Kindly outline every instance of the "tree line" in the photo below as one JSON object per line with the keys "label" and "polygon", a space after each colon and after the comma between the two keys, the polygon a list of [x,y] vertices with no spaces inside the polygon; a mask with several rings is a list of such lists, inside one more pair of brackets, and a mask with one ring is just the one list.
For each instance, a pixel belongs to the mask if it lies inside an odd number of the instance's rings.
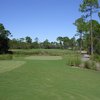
{"label": "tree line", "polygon": [[10,31],[6,30],[3,24],[0,24],[0,54],[7,53],[8,53],[9,45],[9,40],[8,36],[12,35],[11,34]]}
{"label": "tree line", "polygon": [[31,37],[27,36],[24,38],[16,39],[14,38],[9,40],[9,45],[10,49],[39,49],[37,48],[42,49],[74,49],[76,44],[76,41],[74,37],[70,39],[69,37],[60,37],[62,36],[57,37],[56,41],[57,39],[57,42],[53,41],[55,42],[49,42],[49,40],[47,39],[42,42],[39,42],[39,38],[37,36],[34,40],[34,43]]}
{"label": "tree line", "polygon": [[6,30],[3,24],[0,23],[0,52],[1,54],[8,53],[9,51],[9,49],[39,49],[37,48],[41,49],[39,48],[46,49],[75,49],[77,43],[78,43],[76,39],[74,38],[76,37],[70,38],[66,36],[67,37],[60,37],[62,36],[57,37],[56,42],[55,41],[53,42],[49,42],[49,40],[47,39],[42,42],[39,42],[39,38],[37,36],[34,40],[34,43],[31,37],[27,36],[25,38],[21,38],[17,39],[16,38],[10,39],[11,34],[10,31]]}

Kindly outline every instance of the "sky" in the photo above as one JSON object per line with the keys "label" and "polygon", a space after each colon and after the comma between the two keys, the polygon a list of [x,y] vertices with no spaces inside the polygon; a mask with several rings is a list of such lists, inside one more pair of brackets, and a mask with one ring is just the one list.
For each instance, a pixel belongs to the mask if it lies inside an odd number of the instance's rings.
{"label": "sky", "polygon": [[[70,38],[72,38],[76,33],[76,28],[73,24],[77,18],[80,18],[82,14],[79,11],[79,6],[82,0],[0,0],[0,23],[2,23],[8,31],[9,30],[12,34],[14,36],[10,38],[23,38],[27,36],[29,36],[34,40],[37,36],[41,42],[47,39],[50,41],[56,41],[56,38],[59,36],[63,36],[61,37],[67,36]],[[96,17],[95,17],[96,19],[98,18]]]}

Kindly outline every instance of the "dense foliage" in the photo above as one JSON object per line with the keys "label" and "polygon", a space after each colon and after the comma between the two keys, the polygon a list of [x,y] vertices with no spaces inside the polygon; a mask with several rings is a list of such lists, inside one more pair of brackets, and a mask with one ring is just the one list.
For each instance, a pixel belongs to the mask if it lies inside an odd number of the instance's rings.
{"label": "dense foliage", "polygon": [[9,48],[8,41],[9,43],[9,38],[8,37],[11,33],[7,30],[5,28],[2,23],[1,25],[0,23],[0,54],[3,53],[7,53]]}
{"label": "dense foliage", "polygon": [[31,40],[31,42],[28,42],[28,40],[27,41],[25,36],[25,38],[15,39],[15,38],[11,40],[10,40],[9,44],[11,49],[38,49],[38,48],[42,49],[40,48],[45,49],[74,49],[76,45],[76,42],[74,37],[70,39],[71,38],[65,37],[63,37],[59,38],[58,36],[57,41],[59,42],[49,42],[49,40],[47,39],[42,42],[38,42],[38,38],[35,38],[35,40],[33,43],[31,37],[26,36],[30,39],[29,40]]}
{"label": "dense foliage", "polygon": [[[92,15],[97,13],[94,12],[98,12],[99,6],[98,0],[83,0],[81,4],[80,5],[80,9],[79,9],[83,14],[81,17],[76,20],[74,24],[77,28],[77,32],[78,32],[80,37],[79,37],[78,41],[80,45],[80,50],[83,49],[87,50],[89,54],[92,54],[93,56],[93,53],[100,54],[100,23],[96,20],[94,20]],[[100,15],[99,13],[98,15]]]}

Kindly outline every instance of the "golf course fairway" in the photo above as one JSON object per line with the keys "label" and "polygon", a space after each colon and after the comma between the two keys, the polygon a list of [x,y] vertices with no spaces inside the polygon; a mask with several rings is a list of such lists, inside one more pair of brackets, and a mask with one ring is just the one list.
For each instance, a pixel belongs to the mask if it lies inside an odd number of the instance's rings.
{"label": "golf course fairway", "polygon": [[[66,65],[66,63],[65,59],[55,60],[48,60],[28,59],[24,58],[18,62],[19,59],[12,60],[11,62],[5,61],[0,61],[0,64],[2,64],[4,68],[5,67],[9,66],[9,70],[8,72],[6,67],[5,70],[0,66],[0,100],[100,100],[100,72],[95,71],[91,70],[77,68],[73,68],[69,66]],[[12,66],[15,67],[13,66],[18,65],[18,67],[12,70]],[[11,67],[11,71],[10,69]]]}

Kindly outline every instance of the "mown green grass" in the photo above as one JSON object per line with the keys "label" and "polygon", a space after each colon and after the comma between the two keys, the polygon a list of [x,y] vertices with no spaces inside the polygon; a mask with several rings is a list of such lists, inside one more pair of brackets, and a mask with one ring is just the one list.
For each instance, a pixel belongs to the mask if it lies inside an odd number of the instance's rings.
{"label": "mown green grass", "polygon": [[[100,100],[100,72],[98,72],[90,70],[82,69],[78,68],[74,68],[66,65],[66,61],[65,59],[61,60],[28,60],[20,58],[21,61],[25,61],[26,63],[23,65],[17,68],[10,71],[7,71],[3,73],[0,73],[0,100]],[[19,60],[19,58],[16,58],[15,61]]]}
{"label": "mown green grass", "polygon": [[24,59],[33,60],[61,60],[63,58],[60,56],[29,56]]}
{"label": "mown green grass", "polygon": [[23,65],[24,63],[25,65],[25,61],[13,61],[7,60],[3,61],[4,60],[0,61],[0,73],[4,73],[5,72],[10,71]]}

